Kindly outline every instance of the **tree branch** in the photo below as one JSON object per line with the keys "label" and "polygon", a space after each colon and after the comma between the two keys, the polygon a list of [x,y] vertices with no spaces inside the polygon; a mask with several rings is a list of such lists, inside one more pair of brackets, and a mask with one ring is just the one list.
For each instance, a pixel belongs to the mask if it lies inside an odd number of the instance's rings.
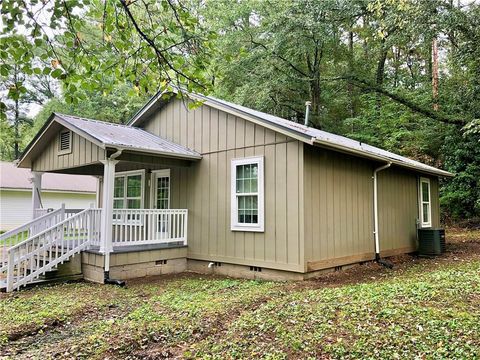
{"label": "tree branch", "polygon": [[368,91],[373,91],[389,98],[394,101],[407,107],[411,110],[435,120],[437,120],[447,124],[464,125],[469,121],[467,119],[459,118],[423,107],[410,100],[376,85],[352,75],[334,78],[329,79],[331,80],[345,80],[355,86]]}
{"label": "tree branch", "polygon": [[[205,88],[205,86],[194,79],[190,77],[180,70],[174,67],[159,48],[156,46],[155,42],[146,35],[140,28],[129,8],[129,6],[125,0],[120,0],[121,3],[128,17],[132,23],[135,29],[142,39],[146,42],[152,47],[156,54],[159,61],[159,65],[163,68],[162,63],[163,61],[171,71],[172,70],[175,74],[179,75],[187,80],[192,82],[202,88]],[[171,77],[165,72],[169,80],[171,81]]]}

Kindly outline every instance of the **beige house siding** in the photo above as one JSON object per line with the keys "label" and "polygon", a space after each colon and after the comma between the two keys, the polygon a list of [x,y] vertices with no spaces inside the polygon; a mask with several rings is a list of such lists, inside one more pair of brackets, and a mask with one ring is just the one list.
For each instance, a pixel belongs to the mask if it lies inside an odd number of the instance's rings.
{"label": "beige house siding", "polygon": [[440,227],[440,218],[439,197],[438,178],[423,175],[409,171],[397,167],[393,167],[379,173],[379,216],[381,247],[381,254],[385,256],[412,251],[417,248],[417,223],[419,219],[419,177],[426,177],[430,179],[431,189],[431,199],[432,227]]}
{"label": "beige house siding", "polygon": [[379,226],[380,247],[381,255],[389,255],[416,249],[417,226],[418,212],[418,174],[395,167],[391,167],[378,173]]}
{"label": "beige house siding", "polygon": [[305,217],[305,250],[306,270],[311,271],[374,258],[373,225],[373,191],[372,178],[373,164],[369,161],[324,149],[305,145],[304,183],[305,195],[304,211]]}
{"label": "beige house siding", "polygon": [[59,138],[58,133],[63,130],[59,130],[52,140],[32,162],[32,171],[46,171],[59,170],[92,164],[104,159],[105,157],[105,150],[75,133],[72,134],[72,149],[71,153],[60,155],[58,154],[59,144],[58,145]]}
{"label": "beige house siding", "polygon": [[[191,164],[189,168],[172,168],[171,177],[171,208],[189,208],[188,248],[188,257],[194,259],[224,262],[296,271],[303,271],[303,144],[297,141],[245,120],[203,105],[195,110],[188,111],[181,100],[173,100],[146,122],[144,127],[148,131],[181,144],[202,153],[203,157],[200,162]],[[265,156],[265,231],[261,233],[230,231],[230,160],[249,156]]]}
{"label": "beige house siding", "polygon": [[432,214],[432,227],[437,228],[441,227],[440,215],[440,211],[439,184],[438,177],[429,177],[430,179],[431,184]]}

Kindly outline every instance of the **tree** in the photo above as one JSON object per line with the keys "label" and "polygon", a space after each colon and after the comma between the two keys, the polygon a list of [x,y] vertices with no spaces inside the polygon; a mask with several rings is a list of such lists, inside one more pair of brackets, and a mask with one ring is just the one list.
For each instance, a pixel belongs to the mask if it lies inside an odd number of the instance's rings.
{"label": "tree", "polygon": [[[203,29],[198,14],[184,2],[172,0],[113,1],[87,0],[44,1],[32,0],[19,2],[15,0],[4,0],[1,5],[3,25],[0,59],[13,58],[21,69],[28,74],[40,72],[61,80],[65,89],[64,97],[67,102],[76,103],[83,95],[79,90],[109,92],[118,85],[127,82],[131,84],[132,93],[149,93],[172,85],[183,86],[187,89],[208,92],[210,82],[206,69],[213,33]],[[13,36],[20,28],[28,41],[18,42]],[[11,65],[2,62],[2,72],[10,71]],[[16,89],[8,93],[11,100],[15,97]],[[39,61],[48,62],[48,66],[39,66]],[[2,113],[4,117],[5,105],[2,101]],[[20,81],[18,89],[24,85]]]}
{"label": "tree", "polygon": [[[5,116],[2,120],[2,125],[4,137],[2,144],[2,149],[1,153],[2,159],[14,160],[20,157],[22,137],[21,133],[31,125],[31,121],[27,116],[27,109],[30,104],[42,105],[46,101],[55,95],[55,86],[49,76],[37,71],[36,73],[24,68],[17,62],[16,57],[9,57],[3,59],[3,65],[0,77],[1,81],[0,90],[4,106]],[[15,43],[21,45],[26,43],[27,39],[23,36],[15,35],[10,40],[11,43]]]}

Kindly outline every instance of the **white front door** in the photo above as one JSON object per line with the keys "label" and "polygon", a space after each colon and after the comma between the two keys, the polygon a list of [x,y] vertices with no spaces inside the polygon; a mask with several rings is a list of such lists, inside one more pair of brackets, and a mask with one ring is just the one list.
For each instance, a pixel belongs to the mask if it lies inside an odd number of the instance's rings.
{"label": "white front door", "polygon": [[[152,172],[152,188],[151,207],[154,209],[170,209],[170,169],[165,169]],[[166,215],[159,215],[156,221],[156,229],[157,233],[168,235],[168,228],[169,220]]]}
{"label": "white front door", "polygon": [[163,170],[155,171],[152,174],[153,180],[153,184],[152,188],[153,192],[152,201],[152,208],[157,209],[170,209],[170,169]]}

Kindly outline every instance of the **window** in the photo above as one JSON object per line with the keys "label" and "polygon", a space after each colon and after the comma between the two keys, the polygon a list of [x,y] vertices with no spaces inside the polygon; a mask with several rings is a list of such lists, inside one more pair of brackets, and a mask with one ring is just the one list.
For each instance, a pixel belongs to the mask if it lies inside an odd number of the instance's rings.
{"label": "window", "polygon": [[264,176],[263,157],[254,157],[242,159],[233,159],[231,169],[231,230],[246,231],[256,231],[260,232],[264,231]]}
{"label": "window", "polygon": [[430,184],[430,180],[427,178],[420,178],[420,207],[421,227],[431,227],[431,205]]}
{"label": "window", "polygon": [[58,154],[61,155],[71,153],[72,149],[72,132],[67,130],[68,131],[61,131],[59,134],[59,139]]}
{"label": "window", "polygon": [[[144,172],[130,172],[128,173],[120,173],[115,176],[114,185],[114,190],[113,209],[140,209],[143,205],[143,184]],[[121,220],[122,216],[119,214],[114,214],[114,220]],[[126,220],[135,220],[130,218]]]}

